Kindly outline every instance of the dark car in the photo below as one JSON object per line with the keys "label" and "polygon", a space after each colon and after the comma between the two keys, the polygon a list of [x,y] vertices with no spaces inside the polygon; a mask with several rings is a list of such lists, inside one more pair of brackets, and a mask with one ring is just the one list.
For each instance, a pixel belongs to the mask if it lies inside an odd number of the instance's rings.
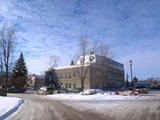
{"label": "dark car", "polygon": [[0,86],[0,96],[4,96],[5,94],[4,95],[5,89],[4,88]]}
{"label": "dark car", "polygon": [[45,86],[41,87],[41,88],[37,90],[37,94],[39,95],[40,94],[45,95],[49,94],[53,94],[53,87],[48,86]]}
{"label": "dark car", "polygon": [[9,93],[24,93],[26,90],[26,88],[22,87],[18,87],[12,86],[8,88],[7,91]]}
{"label": "dark car", "polygon": [[135,86],[135,90],[138,91],[139,94],[147,94],[149,92],[150,88],[148,85],[144,84],[139,84]]}

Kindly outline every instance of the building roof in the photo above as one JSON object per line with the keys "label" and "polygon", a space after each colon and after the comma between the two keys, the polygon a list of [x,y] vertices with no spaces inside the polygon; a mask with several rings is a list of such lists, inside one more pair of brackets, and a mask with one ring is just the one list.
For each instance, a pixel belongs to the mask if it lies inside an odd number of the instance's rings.
{"label": "building roof", "polygon": [[85,57],[81,56],[80,57],[77,61],[75,65],[66,66],[62,67],[58,67],[54,69],[56,70],[65,69],[74,68],[81,67],[81,61],[84,60],[84,64],[86,64],[83,66],[89,66],[91,64],[95,64],[93,63],[97,64],[102,63],[102,62],[104,59],[105,58],[108,63],[109,61],[109,66],[112,67],[116,68],[117,69],[124,70],[124,68],[123,64],[120,63],[112,59],[105,57],[94,54],[88,54],[90,55],[85,55]]}
{"label": "building roof", "polygon": [[[70,65],[70,66],[58,67],[54,69],[57,70],[64,69],[73,68],[77,68],[82,66],[78,65]],[[87,66],[89,65],[85,65],[83,66]]]}

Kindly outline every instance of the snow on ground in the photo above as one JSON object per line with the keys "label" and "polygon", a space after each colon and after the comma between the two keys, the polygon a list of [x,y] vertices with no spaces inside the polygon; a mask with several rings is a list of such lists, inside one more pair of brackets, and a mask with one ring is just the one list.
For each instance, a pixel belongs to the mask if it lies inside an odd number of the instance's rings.
{"label": "snow on ground", "polygon": [[[156,94],[151,93],[144,95],[135,96],[131,96],[115,95],[115,93],[113,92],[99,91],[94,92],[94,90],[89,90],[79,94],[69,93],[57,94],[46,96],[53,100],[61,100],[62,103],[71,107],[78,110],[83,111],[91,112],[101,114],[103,118],[117,119],[121,120],[128,119],[140,119],[144,118],[145,119],[151,116],[151,114],[155,113],[154,115],[154,117],[156,113],[158,115],[160,114],[156,111],[159,109],[159,102],[160,96],[159,96]],[[83,95],[85,94],[89,94],[91,93],[94,95]],[[150,111],[150,115],[148,111],[148,109]],[[147,115],[147,117],[145,118],[143,117]]]}
{"label": "snow on ground", "polygon": [[114,100],[132,100],[141,99],[144,97],[140,96],[129,96],[115,95],[111,92],[107,92],[103,93],[99,93],[91,95],[83,95],[76,93],[68,93],[56,94],[46,96],[48,97],[55,100],[67,100],[76,101],[74,100],[81,101],[99,101]]}
{"label": "snow on ground", "polygon": [[23,100],[19,98],[9,97],[1,97],[0,95],[0,120],[7,118],[8,116],[15,112],[18,108],[23,102]]}
{"label": "snow on ground", "polygon": [[[63,101],[63,104],[67,105],[73,108],[82,111],[86,112],[84,111],[90,112],[99,113],[105,118],[110,118],[110,120],[112,120],[112,116],[113,118],[113,120],[130,120],[128,119],[137,120],[137,119],[139,120],[143,119],[144,120],[149,119],[148,116],[152,116],[152,115],[156,117],[155,120],[160,120],[157,118],[159,115],[159,110],[158,112],[159,104],[160,102],[158,101],[150,100],[152,101],[145,101],[141,100],[137,101],[138,100],[134,101],[129,100],[127,101],[74,101],[76,102],[70,101]],[[154,117],[150,117],[150,118],[150,120],[154,119]],[[147,114],[148,117],[145,117]],[[140,118],[137,118],[138,117]]]}
{"label": "snow on ground", "polygon": [[[159,107],[159,102],[160,96],[159,96],[156,94],[148,93],[150,94],[135,96],[129,96],[115,95],[115,93],[113,92],[109,92],[99,91],[101,92],[97,92],[92,95],[88,95],[72,93],[68,93],[50,95],[46,96],[53,100],[62,100],[61,102],[64,104],[69,106],[75,109],[82,111],[92,112],[96,113],[100,113],[104,118],[108,118],[108,116],[111,120],[113,116],[114,120],[115,119],[123,120],[127,118],[128,119],[132,118],[135,119],[140,119],[144,117],[146,115],[148,115],[146,118],[149,118],[147,117],[151,115],[148,114],[148,110],[150,110],[150,114],[154,113],[159,115],[159,113],[157,111]],[[89,94],[93,92],[94,91],[90,90],[82,93]],[[146,110],[146,114],[145,112]]]}
{"label": "snow on ground", "polygon": [[112,102],[112,104],[109,100],[108,102],[106,101],[89,101],[91,102],[87,101],[83,102],[85,101],[78,101],[72,102],[74,101],[70,102],[72,101],[64,101],[63,103],[69,106],[82,111],[99,112],[97,113],[100,113],[105,114],[108,109],[110,109],[114,108],[118,109],[118,104],[116,102]]}
{"label": "snow on ground", "polygon": [[[87,95],[76,93],[68,93],[58,94],[48,95],[49,98],[55,100],[62,100],[63,103],[69,106],[79,110],[85,111],[98,112],[104,114],[106,114],[109,109],[113,109],[113,108],[118,110],[122,105],[121,106],[121,101],[124,101],[139,100],[147,98],[144,96],[129,96],[115,95],[115,93],[113,92],[106,92],[102,91],[104,92],[98,92],[92,95]],[[88,94],[88,90],[87,92],[83,92]]]}

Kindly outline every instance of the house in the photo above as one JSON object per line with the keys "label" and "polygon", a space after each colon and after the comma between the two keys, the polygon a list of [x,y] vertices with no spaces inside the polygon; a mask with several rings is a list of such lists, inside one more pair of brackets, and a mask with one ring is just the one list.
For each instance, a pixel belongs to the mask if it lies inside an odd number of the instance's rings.
{"label": "house", "polygon": [[45,82],[45,79],[43,75],[29,74],[31,75],[28,75],[27,85],[30,87],[34,87],[38,88],[44,86]]}
{"label": "house", "polygon": [[[81,80],[80,78],[82,74],[85,74],[84,87],[84,89],[97,89],[99,88],[104,89],[116,87],[120,87],[123,85],[124,81],[124,65],[112,59],[102,56],[97,55],[93,53],[90,54],[83,57],[82,55],[77,61],[75,65],[73,65],[65,67],[61,67],[55,68],[55,70],[58,76],[59,80],[59,82],[63,88],[70,89],[81,88]],[[83,73],[82,71],[83,69]]]}

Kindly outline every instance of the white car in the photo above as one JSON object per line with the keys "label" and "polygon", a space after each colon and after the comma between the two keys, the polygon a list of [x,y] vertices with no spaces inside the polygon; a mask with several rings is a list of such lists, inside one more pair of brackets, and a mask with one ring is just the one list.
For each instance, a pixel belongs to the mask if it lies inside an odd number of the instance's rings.
{"label": "white car", "polygon": [[43,86],[45,87],[41,87],[37,92],[38,96],[40,94],[45,95],[54,93],[53,92],[53,88],[48,86]]}

